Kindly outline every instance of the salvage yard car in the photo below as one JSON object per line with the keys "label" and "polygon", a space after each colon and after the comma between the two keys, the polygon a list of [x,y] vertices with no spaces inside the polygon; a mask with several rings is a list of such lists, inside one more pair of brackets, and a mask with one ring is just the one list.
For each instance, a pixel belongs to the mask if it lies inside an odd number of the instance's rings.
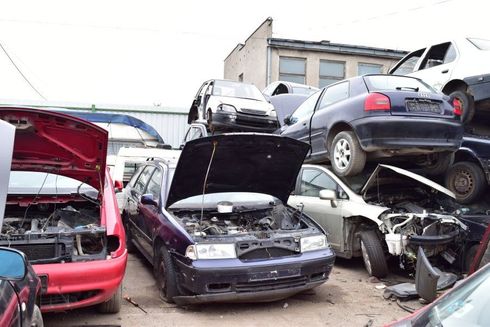
{"label": "salvage yard car", "polygon": [[[289,199],[288,204],[292,206],[300,205],[304,207],[304,212],[317,221],[328,233],[329,241],[337,256],[347,258],[362,256],[368,274],[378,277],[384,277],[388,272],[386,254],[399,257],[404,266],[413,267],[419,245],[423,248],[427,256],[433,258],[439,256],[451,264],[456,262],[459,254],[463,254],[468,227],[455,216],[451,200],[455,197],[450,191],[424,177],[400,168],[387,165],[378,165],[362,187],[359,183],[348,184],[338,177],[324,165],[304,165],[298,177],[295,189]],[[481,239],[485,227],[475,226],[475,244]]]}
{"label": "salvage yard car", "polygon": [[185,145],[178,163],[170,160],[151,160],[137,172],[127,186],[130,196],[123,215],[128,237],[128,251],[136,248],[152,263],[162,299],[180,304],[232,301],[273,301],[319,286],[328,279],[335,257],[322,228],[300,210],[286,205],[287,200],[294,186],[296,177],[309,147],[302,142],[274,135],[241,133],[219,135],[192,140]]}
{"label": "salvage yard car", "polygon": [[459,121],[458,111],[454,109],[449,97],[442,95],[420,80],[410,77],[386,75],[364,75],[345,80],[328,86],[314,94],[295,110],[293,114],[285,119],[285,124],[278,133],[306,142],[311,145],[311,152],[307,158],[307,162],[312,163],[330,161],[336,174],[340,176],[354,176],[362,171],[367,160],[378,160],[382,158],[405,158],[420,166],[425,166],[434,174],[440,174],[445,172],[452,160],[452,153],[460,147],[464,129]]}
{"label": "salvage yard car", "polygon": [[475,38],[461,38],[429,46],[409,53],[396,64],[390,72],[392,74],[413,76],[421,79],[439,91],[459,100],[462,105],[462,113],[461,118],[463,122],[467,123],[471,121],[476,111],[476,108],[490,112],[490,68],[489,64],[490,40]]}
{"label": "salvage yard car", "polygon": [[113,313],[120,310],[122,284],[127,258],[124,229],[121,221],[111,180],[106,167],[106,161],[108,134],[105,130],[84,120],[61,113],[29,108],[2,107],[0,111],[0,118],[16,127],[14,147],[4,220],[0,235],[0,246],[6,246],[23,251],[42,282],[41,311],[61,311],[94,305],[102,312]]}
{"label": "salvage yard car", "polygon": [[278,128],[278,123],[276,113],[272,104],[271,105],[255,85],[227,80],[210,80],[203,83],[196,95],[189,112],[188,119],[189,124],[198,120],[206,120],[211,131],[219,130],[238,131],[248,131],[271,132]]}

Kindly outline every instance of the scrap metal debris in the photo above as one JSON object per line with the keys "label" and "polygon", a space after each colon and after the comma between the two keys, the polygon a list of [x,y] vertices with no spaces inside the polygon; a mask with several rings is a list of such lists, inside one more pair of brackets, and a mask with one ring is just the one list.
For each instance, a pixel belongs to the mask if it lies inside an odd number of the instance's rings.
{"label": "scrap metal debris", "polygon": [[132,298],[128,296],[124,296],[124,299],[130,303],[134,306],[138,308],[146,314],[147,314],[147,311],[142,308],[138,303],[131,299]]}

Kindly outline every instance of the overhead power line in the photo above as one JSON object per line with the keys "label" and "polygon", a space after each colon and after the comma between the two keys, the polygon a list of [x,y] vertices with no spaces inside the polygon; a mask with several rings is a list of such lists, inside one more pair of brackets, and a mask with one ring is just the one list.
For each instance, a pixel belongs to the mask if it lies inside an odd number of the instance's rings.
{"label": "overhead power line", "polygon": [[4,47],[2,43],[0,41],[0,46],[3,51],[8,58],[12,64],[23,78],[29,85],[42,99],[47,100],[34,86],[23,73],[20,69],[16,64],[7,51]]}

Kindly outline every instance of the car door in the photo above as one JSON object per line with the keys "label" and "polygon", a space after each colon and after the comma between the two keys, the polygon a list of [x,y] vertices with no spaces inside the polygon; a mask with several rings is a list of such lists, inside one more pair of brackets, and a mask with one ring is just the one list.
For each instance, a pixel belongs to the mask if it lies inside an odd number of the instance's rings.
{"label": "car door", "polygon": [[128,227],[130,231],[132,239],[137,243],[138,247],[142,251],[145,247],[145,242],[146,242],[144,230],[145,226],[140,213],[140,200],[145,190],[155,168],[155,167],[151,165],[146,165],[143,169],[136,180],[135,184],[130,190],[128,196],[127,210],[128,220]]}
{"label": "car door", "polygon": [[18,296],[9,281],[0,279],[0,326],[21,326],[22,322],[21,317],[21,309],[18,300]]}
{"label": "car door", "polygon": [[156,167],[152,174],[144,191],[144,195],[152,195],[154,203],[152,204],[144,204],[140,201],[138,205],[139,209],[139,216],[141,228],[141,232],[143,233],[142,245],[146,253],[149,257],[153,257],[153,238],[160,226],[159,216],[161,209],[161,198],[162,170],[160,167]]}
{"label": "car door", "polygon": [[307,167],[302,169],[298,177],[298,182],[294,194],[289,197],[288,204],[294,207],[304,205],[303,211],[314,219],[318,223],[328,232],[328,240],[335,251],[344,251],[343,228],[343,199],[337,198],[336,205],[332,205],[331,201],[327,200],[323,200],[319,198],[319,194],[320,190],[328,189],[333,190],[339,195],[339,185],[324,171],[320,168]]}
{"label": "car door", "polygon": [[412,52],[407,55],[396,64],[394,68],[391,69],[389,73],[395,75],[406,75],[414,72],[418,70],[419,64],[421,61],[421,59],[426,51],[426,47]]}
{"label": "car door", "polygon": [[339,103],[349,97],[349,81],[345,81],[327,87],[323,93],[319,101],[311,120],[310,126],[311,134],[310,136],[311,140],[311,147],[312,157],[318,157],[325,156],[327,152],[327,146],[328,126],[332,124],[332,121],[339,118],[339,115],[335,114],[334,106],[341,106]]}
{"label": "car door", "polygon": [[308,143],[310,143],[310,123],[311,117],[314,112],[317,103],[320,96],[322,92],[318,91],[303,102],[293,113],[288,119],[288,124],[283,126],[281,130],[281,135],[286,136]]}
{"label": "car door", "polygon": [[422,79],[425,82],[440,91],[450,78],[453,70],[455,66],[458,54],[456,48],[452,42],[446,42],[437,45],[431,46],[427,52],[424,55],[419,66],[417,71],[408,75]]}

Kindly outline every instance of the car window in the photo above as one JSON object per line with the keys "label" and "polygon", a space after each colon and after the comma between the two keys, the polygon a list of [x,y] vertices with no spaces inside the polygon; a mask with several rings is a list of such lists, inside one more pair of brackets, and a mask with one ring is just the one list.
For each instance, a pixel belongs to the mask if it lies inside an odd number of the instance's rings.
{"label": "car window", "polygon": [[140,194],[143,194],[143,192],[153,171],[156,168],[152,166],[145,166],[145,167],[142,172],[139,176],[135,184],[133,189]]}
{"label": "car window", "polygon": [[184,142],[186,142],[199,138],[203,137],[203,131],[201,128],[197,127],[190,127],[185,137]]}
{"label": "car window", "polygon": [[490,40],[481,39],[475,38],[469,38],[468,41],[470,41],[474,46],[480,50],[490,50]]}
{"label": "car window", "polygon": [[292,125],[305,117],[311,116],[314,111],[317,102],[322,92],[318,90],[318,92],[314,94],[304,101],[293,113],[290,119]]}
{"label": "car window", "polygon": [[132,177],[135,173],[137,169],[141,164],[141,161],[137,161],[135,162],[131,161],[127,161],[124,163],[123,178],[123,184],[124,186],[130,181]]}
{"label": "car window", "polygon": [[144,168],[144,166],[139,166],[139,167],[136,171],[131,178],[131,179],[128,184],[129,184],[131,188],[133,188],[141,172]]}
{"label": "car window", "polygon": [[285,94],[289,92],[288,89],[288,88],[285,84],[281,83],[277,86],[277,87],[272,94],[274,97],[274,95]]}
{"label": "car window", "polygon": [[162,174],[161,170],[157,168],[151,177],[151,178],[146,189],[145,194],[152,194],[155,201],[159,202],[159,198],[161,190],[161,182]]}
{"label": "car window", "polygon": [[327,88],[323,94],[319,107],[319,109],[322,109],[333,103],[340,101],[349,97],[349,83],[347,82],[341,82],[343,83],[336,84],[331,86]]}
{"label": "car window", "polygon": [[302,173],[300,191],[299,195],[306,196],[315,197],[319,197],[319,192],[324,189],[335,190],[337,189],[337,184],[324,172],[320,170],[316,169],[304,169]]}
{"label": "car window", "polygon": [[445,43],[439,44],[431,47],[428,52],[423,61],[420,69],[426,69],[434,67],[442,64],[451,62],[455,60],[456,54],[454,47],[449,41]]}
{"label": "car window", "polygon": [[395,70],[391,72],[391,74],[400,75],[405,75],[413,72],[417,63],[424,52],[425,48],[416,51],[408,55],[398,66]]}
{"label": "car window", "polygon": [[368,75],[363,77],[370,92],[383,91],[388,90],[399,91],[424,92],[435,93],[436,91],[431,87],[420,80],[415,78],[402,76],[382,75]]}

